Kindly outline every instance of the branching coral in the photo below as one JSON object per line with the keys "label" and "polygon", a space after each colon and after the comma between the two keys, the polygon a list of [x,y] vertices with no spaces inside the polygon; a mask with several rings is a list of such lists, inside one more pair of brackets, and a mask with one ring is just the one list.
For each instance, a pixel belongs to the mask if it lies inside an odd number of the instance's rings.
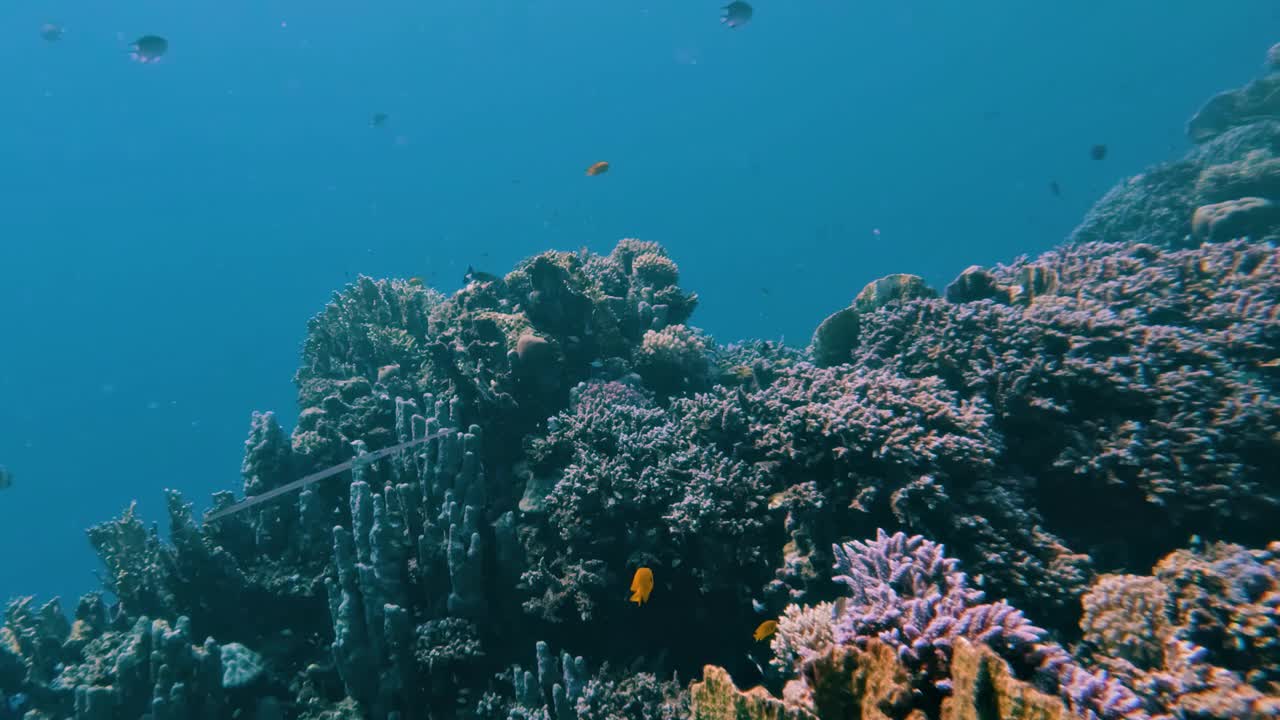
{"label": "branching coral", "polygon": [[881,531],[875,540],[850,542],[835,548],[837,580],[850,590],[834,620],[834,644],[867,649],[873,640],[891,648],[917,683],[928,683],[943,695],[953,690],[951,663],[955,646],[960,640],[987,645],[1013,666],[1015,673],[1030,672],[1053,686],[1074,713],[1094,713],[1101,718],[1146,718],[1142,700],[1125,686],[1103,674],[1094,674],[1073,663],[1070,655],[1058,645],[1045,642],[1045,631],[1031,624],[1020,611],[1004,602],[984,602],[984,592],[970,587],[968,577],[958,569],[958,561],[944,555],[943,547],[918,536],[888,535]]}
{"label": "branching coral", "polygon": [[1176,716],[1214,718],[1260,718],[1274,716],[1280,708],[1280,543],[1255,552],[1227,543],[1197,544],[1192,549],[1175,551],[1158,563],[1152,576],[1104,575],[1084,598],[1084,646],[1092,662],[1114,674]]}

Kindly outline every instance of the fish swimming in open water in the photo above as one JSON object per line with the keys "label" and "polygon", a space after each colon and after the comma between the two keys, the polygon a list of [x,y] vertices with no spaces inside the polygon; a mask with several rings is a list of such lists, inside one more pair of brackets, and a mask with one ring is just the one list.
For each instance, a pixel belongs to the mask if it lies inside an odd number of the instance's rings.
{"label": "fish swimming in open water", "polygon": [[131,47],[131,56],[135,61],[145,64],[157,62],[167,52],[168,42],[165,38],[154,35],[145,35],[134,42]]}
{"label": "fish swimming in open water", "polygon": [[733,28],[741,27],[749,22],[753,15],[753,9],[751,5],[741,0],[735,0],[722,8],[723,14],[720,21],[728,27]]}

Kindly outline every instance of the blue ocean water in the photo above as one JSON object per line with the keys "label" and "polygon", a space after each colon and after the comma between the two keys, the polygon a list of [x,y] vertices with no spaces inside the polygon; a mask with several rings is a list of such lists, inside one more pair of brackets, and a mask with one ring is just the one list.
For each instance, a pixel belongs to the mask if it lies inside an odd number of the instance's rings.
{"label": "blue ocean water", "polygon": [[[804,345],[816,324],[879,275],[913,271],[940,288],[965,266],[1003,261],[1059,243],[1095,199],[1119,178],[1186,150],[1182,124],[1208,95],[1254,76],[1280,22],[1276,0],[1234,0],[1225,11],[1196,0],[1132,0],[1106,4],[865,0],[756,1],[753,22],[733,31],[718,23],[718,1],[448,0],[427,3],[175,2],[84,3],[61,0],[0,7],[0,49],[6,101],[0,124],[0,458],[18,480],[0,496],[0,596],[61,594],[67,604],[97,583],[84,527],[116,516],[135,497],[147,519],[163,520],[162,487],[179,488],[202,507],[215,489],[240,489],[239,462],[251,410],[276,410],[287,427],[295,418],[292,377],[307,319],[356,274],[418,276],[446,292],[456,289],[468,264],[499,274],[523,257],[550,248],[607,250],[622,236],[664,242],[703,301],[693,321],[723,341],[760,336]],[[148,32],[168,38],[170,53],[154,66],[129,62],[128,44]],[[46,21],[66,26],[56,44],[39,37]],[[612,163],[608,175],[586,178],[584,168],[599,159]],[[1098,142],[1110,148],[1103,162],[1088,156]],[[389,114],[385,127],[369,125],[375,111]]]}

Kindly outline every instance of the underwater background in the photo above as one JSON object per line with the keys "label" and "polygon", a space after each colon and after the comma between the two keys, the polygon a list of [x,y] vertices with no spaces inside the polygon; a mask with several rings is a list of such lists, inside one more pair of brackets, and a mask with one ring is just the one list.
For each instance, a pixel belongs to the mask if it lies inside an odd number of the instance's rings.
{"label": "underwater background", "polygon": [[[763,418],[793,399],[771,382],[813,359],[819,378],[793,379],[818,396],[847,381],[850,398],[881,380],[913,400],[936,396],[965,432],[939,440],[943,478],[951,457],[1016,468],[978,407],[927,383],[907,393],[890,374],[916,377],[906,327],[926,322],[932,297],[917,287],[947,288],[966,267],[1014,263],[944,293],[949,302],[1017,305],[1073,287],[1086,296],[1093,280],[1147,259],[1143,251],[1065,251],[1033,266],[1015,258],[1050,252],[1081,226],[1077,241],[1155,242],[1150,267],[1173,268],[1202,232],[1168,220],[1160,200],[1096,202],[1151,166],[1191,155],[1198,168],[1239,161],[1252,136],[1215,155],[1189,140],[1187,120],[1215,94],[1267,74],[1261,59],[1280,27],[1280,4],[1244,0],[1211,11],[1204,3],[1136,1],[1087,8],[1010,2],[756,2],[748,24],[727,28],[718,2],[447,2],[330,6],[290,1],[249,4],[132,2],[114,8],[52,1],[0,8],[7,112],[0,113],[0,461],[14,481],[0,492],[0,598],[60,596],[67,612],[83,592],[118,586],[130,572],[87,543],[84,531],[137,503],[137,516],[188,552],[187,525],[166,523],[166,489],[179,490],[201,516],[214,492],[267,488],[350,456],[350,450],[299,451],[270,482],[256,473],[305,408],[357,407],[362,431],[385,420],[336,375],[339,340],[311,340],[295,385],[309,320],[332,302],[344,312],[380,293],[435,312],[460,288],[458,308],[507,303],[518,281],[466,283],[514,268],[539,282],[524,259],[552,250],[578,252],[593,283],[650,254],[679,263],[675,308],[696,292],[698,341],[653,321],[662,342],[709,349],[701,371],[644,360],[638,335],[621,370],[607,354],[575,357],[573,332],[551,338],[566,367],[554,390],[525,379],[510,396],[547,401],[541,418],[503,419],[504,385],[443,394],[432,385],[482,377],[507,354],[469,358],[456,377],[407,350],[442,407],[395,405],[395,432],[457,426],[442,446],[485,455],[488,470],[518,488],[485,518],[501,534],[502,507],[526,508],[541,471],[562,473],[574,407],[662,408],[699,390],[759,392]],[[228,548],[258,593],[277,594],[252,627],[224,633],[227,616],[184,593],[209,577],[165,576],[175,594],[136,602],[174,626],[195,606],[194,648],[208,633],[266,654],[272,677],[251,691],[278,698],[303,650],[255,644],[297,595],[323,606],[324,588],[270,585],[294,565],[337,577],[317,555],[331,540],[287,541],[262,517],[223,535],[204,529],[199,544]],[[1056,681],[1071,710],[1125,718],[1162,683],[1036,645],[1034,663],[1109,669],[1128,683],[1101,703],[1065,690],[1093,682],[1068,671]],[[876,361],[852,339],[814,341],[814,330],[873,282],[897,272],[920,277],[881,286],[853,315],[878,313]],[[655,597],[680,589],[730,604],[748,599],[679,566],[652,536],[626,559],[656,566]],[[1021,569],[993,581],[1052,633],[1072,625],[1071,612]],[[953,569],[930,540],[886,535],[833,559],[857,579],[857,553]],[[343,693],[370,718],[389,718],[386,697],[367,702],[349,671],[339,667],[342,691],[303,690],[285,717],[366,717],[325,714]],[[1163,538],[1136,549],[1085,531],[1097,569],[1147,570],[1168,551]],[[1169,514],[1180,534],[1200,516],[1275,501],[1275,486],[1247,484]],[[1246,232],[1204,237],[1247,244],[1207,252],[1202,267],[1230,266],[1280,220],[1260,212]],[[50,708],[74,695],[33,670],[54,662],[22,646],[30,676],[12,712],[27,710],[32,687],[45,686]],[[550,602],[528,629],[485,628],[480,639],[496,655],[555,622]],[[782,600],[829,600],[781,575],[752,620],[782,613]],[[630,568],[608,569],[620,587],[602,591],[585,565],[553,581],[527,568],[523,589],[590,575],[587,591],[626,597]],[[1092,501],[1057,487],[1037,499],[1051,526]],[[830,470],[824,463],[776,472],[777,456],[764,452],[759,488]],[[545,434],[519,463],[488,424]],[[734,646],[728,670],[780,687],[783,679]],[[1267,329],[1236,359],[1266,373],[1278,338]],[[165,37],[168,51],[156,63],[131,62],[130,45],[149,33]],[[1265,511],[1232,533],[1205,529],[1262,548],[1268,540]],[[1271,450],[1218,448],[1204,439],[1203,457],[1241,452],[1240,467],[1264,466]],[[1280,681],[1274,669],[1248,674],[1253,657],[1223,663],[1259,689]],[[413,612],[473,618],[485,614],[451,597]],[[368,387],[396,388],[409,361],[365,372]],[[520,332],[507,326],[512,378],[529,371]],[[1080,468],[1119,485],[1125,471],[1064,451]],[[1239,111],[1222,128],[1276,116],[1274,96],[1261,93],[1259,116]],[[602,640],[579,628],[564,636],[595,663]],[[422,691],[434,702],[460,688],[469,669]],[[76,718],[137,717],[130,696],[109,716],[76,705]],[[1127,489],[1101,516],[1114,520],[1140,503]],[[646,668],[669,680],[653,641],[644,642]],[[112,611],[115,632],[139,617],[127,600]],[[723,344],[752,339],[783,341],[792,351],[761,345],[724,351]],[[853,358],[863,381],[821,375]],[[788,515],[755,529],[780,536],[800,522]],[[883,501],[840,487],[835,493],[846,506]],[[1254,560],[1280,579],[1280,547]],[[519,539],[530,558],[546,548],[533,529]],[[901,524],[916,532],[929,524],[895,505]],[[1029,547],[1058,547],[1033,521]],[[1041,558],[1055,582],[1078,571]],[[945,356],[956,338],[916,340]],[[670,663],[685,672],[696,654],[679,648]],[[539,674],[562,648],[538,647]],[[1089,572],[1069,584],[1076,611]],[[275,718],[243,695],[226,702]],[[1147,499],[1168,510],[1162,478]],[[489,586],[510,580],[506,566],[484,576]],[[568,385],[600,380],[601,398]],[[1161,222],[1169,243],[1140,235]],[[516,676],[515,707],[532,707]],[[459,337],[478,330],[449,315]],[[1115,313],[1145,305],[1126,294]],[[418,625],[420,646],[441,626]],[[596,161],[609,162],[607,174],[583,174]],[[474,421],[499,438],[466,433]],[[747,575],[771,561],[742,560]],[[1261,655],[1280,659],[1277,639]]]}
{"label": "underwater background", "polygon": [[[1,10],[7,108],[0,116],[0,257],[4,347],[0,360],[0,460],[21,479],[0,507],[0,547],[39,547],[0,562],[0,596],[22,591],[74,596],[92,585],[96,564],[81,529],[137,499],[145,516],[159,510],[158,488],[175,487],[196,498],[236,486],[244,427],[252,409],[274,410],[288,427],[296,414],[292,376],[307,317],[355,275],[418,277],[447,292],[458,287],[468,266],[499,273],[521,257],[550,248],[607,250],[621,236],[658,239],[679,259],[685,283],[702,298],[695,322],[723,342],[758,337],[805,345],[818,321],[872,279],[891,272],[915,272],[939,287],[969,264],[1005,261],[1058,243],[1111,182],[1186,148],[1183,122],[1208,95],[1255,71],[1280,16],[1272,0],[1239,0],[1222,13],[1190,0],[1142,0],[1083,8],[1014,2],[758,2],[752,23],[732,31],[719,23],[716,2],[384,2],[368,7],[293,2],[180,4],[140,0],[106,6],[69,2],[13,3]],[[127,61],[128,42],[150,32],[172,42],[163,62],[142,66]],[[65,27],[63,40],[47,44],[38,32],[49,21]],[[614,165],[606,176],[583,177],[583,168],[601,159]],[[1088,154],[1100,142],[1110,149],[1101,163]],[[386,127],[369,127],[375,112],[388,113]]]}

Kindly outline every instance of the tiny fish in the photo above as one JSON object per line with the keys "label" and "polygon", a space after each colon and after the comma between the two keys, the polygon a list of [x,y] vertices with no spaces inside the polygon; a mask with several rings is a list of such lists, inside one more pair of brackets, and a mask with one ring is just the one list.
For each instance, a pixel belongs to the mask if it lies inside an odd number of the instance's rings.
{"label": "tiny fish", "polygon": [[43,39],[48,42],[57,42],[63,37],[64,29],[59,25],[52,23],[46,23],[41,26],[40,34]]}
{"label": "tiny fish", "polygon": [[1102,160],[1107,156],[1108,150],[1107,146],[1104,144],[1095,144],[1090,151],[1090,157],[1094,160]]}
{"label": "tiny fish", "polygon": [[722,8],[723,14],[720,20],[725,25],[730,28],[736,28],[744,25],[751,20],[753,13],[753,9],[751,5],[740,0],[735,0]]}
{"label": "tiny fish", "polygon": [[1280,358],[1263,361],[1259,361],[1257,364],[1258,367],[1265,368],[1275,368],[1280,367]]}
{"label": "tiny fish", "polygon": [[652,571],[647,567],[642,566],[637,569],[633,577],[630,587],[632,594],[630,600],[638,605],[648,601],[654,586],[654,579]]}
{"label": "tiny fish", "polygon": [[1049,188],[1052,194],[1057,197],[1061,197],[1061,189],[1057,181],[1050,181]]}
{"label": "tiny fish", "polygon": [[6,489],[12,486],[13,482],[13,475],[8,469],[3,466],[0,466],[0,490]]}
{"label": "tiny fish", "polygon": [[380,127],[384,126],[389,117],[388,113],[380,112],[376,112],[371,116],[370,123],[371,127]]}
{"label": "tiny fish", "polygon": [[415,276],[408,279],[408,284],[415,287],[423,287],[424,283],[422,278],[418,276]]}
{"label": "tiny fish", "polygon": [[589,166],[585,173],[588,176],[595,176],[603,174],[609,171],[610,167],[609,163],[605,161],[599,161]]}
{"label": "tiny fish", "polygon": [[136,61],[144,64],[157,62],[168,50],[168,42],[165,38],[154,35],[144,35],[131,45],[131,57]]}
{"label": "tiny fish", "polygon": [[493,274],[477,270],[469,265],[467,271],[464,275],[464,283],[478,282],[485,283],[497,283],[502,279]]}
{"label": "tiny fish", "polygon": [[777,627],[777,622],[774,620],[766,620],[758,625],[753,634],[754,640],[759,641],[763,640],[775,634]]}

